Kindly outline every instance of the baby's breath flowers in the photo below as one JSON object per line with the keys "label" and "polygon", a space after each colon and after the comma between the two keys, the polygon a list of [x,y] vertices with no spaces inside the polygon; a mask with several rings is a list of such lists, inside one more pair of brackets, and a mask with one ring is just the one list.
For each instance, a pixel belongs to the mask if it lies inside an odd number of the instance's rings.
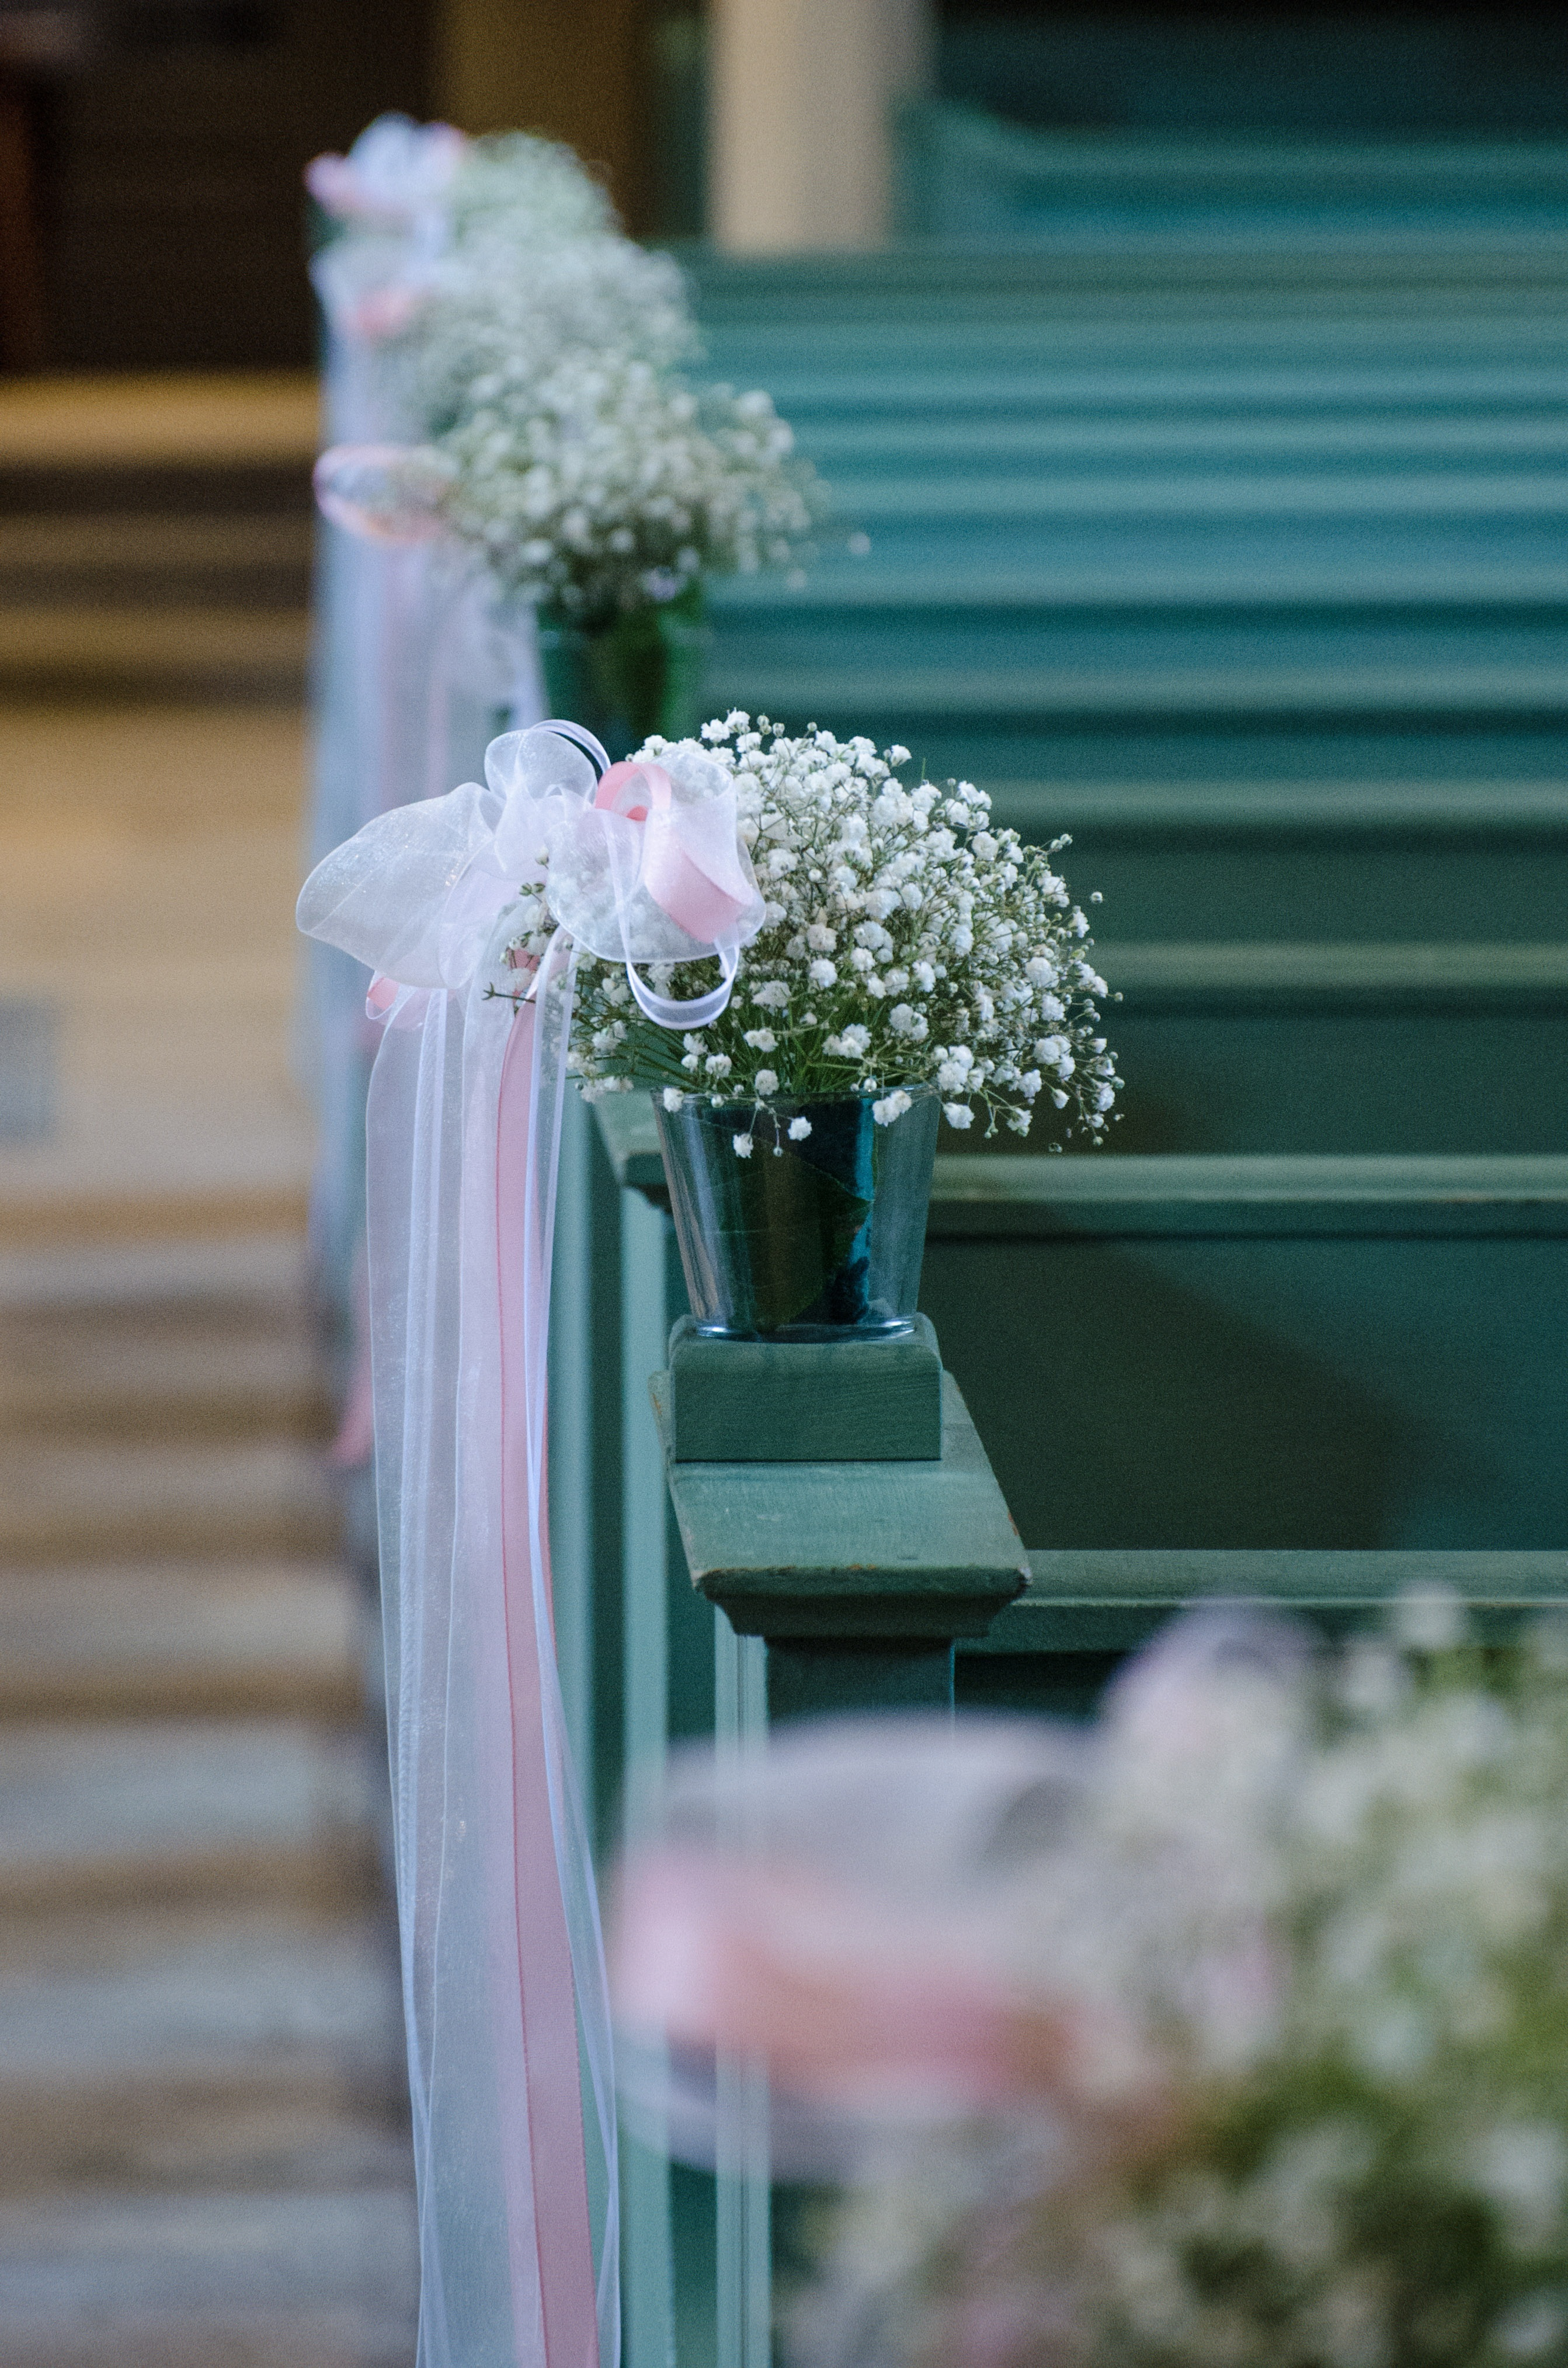
{"label": "baby's breath flowers", "polygon": [[824,506],[810,465],[791,460],[792,436],[766,394],[713,387],[699,393],[636,351],[570,346],[541,371],[526,356],[498,364],[472,384],[464,414],[434,444],[450,475],[443,507],[447,522],[506,591],[592,626],[628,609],[676,600],[704,575],[795,566]]}
{"label": "baby's breath flowers", "polygon": [[[697,334],[683,275],[672,257],[644,249],[618,233],[601,194],[569,153],[519,139],[520,151],[543,150],[599,209],[582,221],[560,205],[522,202],[540,194],[525,184],[512,203],[458,212],[450,245],[429,272],[425,304],[412,333],[415,371],[430,432],[441,437],[476,413],[507,421],[528,415],[538,391],[567,352],[639,360],[657,370],[669,370],[696,354]],[[457,183],[460,199],[473,178],[472,167]]]}
{"label": "baby's breath flowers", "polygon": [[621,235],[605,193],[567,148],[528,134],[471,141],[381,126],[365,160],[325,160],[356,198],[373,164],[405,199],[395,230],[381,211],[347,222],[316,266],[329,305],[372,342],[387,423],[425,441],[377,458],[388,479],[380,508],[453,536],[500,591],[592,632],[628,612],[678,601],[703,575],[800,566],[827,505],[820,484],[766,393],[687,382],[700,346],[685,278],[676,262]]}
{"label": "baby's breath flowers", "polygon": [[603,195],[570,153],[522,136],[477,146],[454,185],[452,245],[431,275],[427,302],[415,326],[413,368],[428,426],[433,465],[445,473],[442,521],[503,592],[592,630],[626,612],[679,600],[705,575],[799,566],[826,503],[812,469],[792,454],[792,435],[766,393],[690,384],[681,373],[700,345],[679,266],[620,235]]}
{"label": "baby's breath flowers", "polygon": [[[620,969],[585,957],[581,967],[571,1059],[587,1097],[639,1087],[656,1091],[672,1112],[694,1096],[756,1109],[869,1094],[878,1123],[893,1123],[917,1090],[937,1091],[949,1126],[1028,1133],[1039,1105],[1100,1142],[1120,1082],[1098,1024],[1096,999],[1108,992],[1092,962],[1088,921],[1054,866],[1065,839],[1045,848],[1024,847],[1016,831],[992,826],[988,796],[969,783],[902,782],[910,752],[815,730],[799,737],[736,711],[702,727],[701,749],[735,780],[739,822],[767,906],[763,930],[744,951],[729,1008],[711,1026],[677,1035],[643,1018]],[[651,980],[659,993],[688,999],[711,984],[711,964],[653,965]],[[676,765],[681,750],[655,737],[640,753]],[[750,1128],[735,1134],[737,1156],[750,1156]],[[787,1125],[796,1141],[811,1122],[797,1115]]]}

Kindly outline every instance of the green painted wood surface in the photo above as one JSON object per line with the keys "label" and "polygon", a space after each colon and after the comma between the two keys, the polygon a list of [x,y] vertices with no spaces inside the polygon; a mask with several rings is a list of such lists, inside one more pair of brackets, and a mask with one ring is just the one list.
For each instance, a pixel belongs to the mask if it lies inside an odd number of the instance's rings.
{"label": "green painted wood surface", "polygon": [[[1081,1548],[1554,1549],[1568,1546],[1568,1388],[1560,1345],[1568,1328],[1568,1158],[1046,1157],[939,1155],[921,1294],[1020,1531],[1035,1544]],[[627,1107],[600,1104],[600,1126],[619,1126],[619,1171],[628,1183],[656,1193],[663,1180]]]}
{"label": "green painted wood surface", "polygon": [[[1568,1306],[1568,1181],[1554,1151],[1562,1094],[1561,918],[1568,879],[1568,590],[1560,534],[1568,473],[1568,241],[1419,227],[1335,249],[1303,218],[1259,230],[1256,171],[1282,188],[1290,168],[1257,159],[1219,236],[1142,237],[1126,222],[1093,253],[696,260],[714,374],[768,386],[874,543],[867,559],[827,553],[804,594],[774,581],[718,588],[710,700],[901,739],[929,765],[992,786],[1001,813],[1038,836],[1074,831],[1074,884],[1103,889],[1103,965],[1126,989],[1113,1023],[1139,1115],[1122,1140],[1250,1156],[1046,1160],[964,1153],[939,1160],[923,1295],[1008,1499],[1040,1554],[1028,1597],[956,1664],[960,1699],[1072,1708],[1175,1601],[1234,1588],[1214,1548],[1248,1554],[1254,1585],[1340,1621],[1392,1578],[1342,1548],[1455,1551],[1475,1555],[1568,1546],[1561,1339]],[[637,1430],[647,1322],[595,1359],[589,1520],[615,1611],[595,1626],[596,1743],[701,1730],[713,1715],[714,1619],[643,1499],[649,1433]],[[874,1646],[840,1636],[768,1645],[770,1713],[948,1697],[948,1645],[896,1646],[892,1629]],[[653,2182],[676,2246],[672,2285],[645,2327],[697,2328],[713,2276],[711,2191],[681,2237],[681,2194]],[[591,1284],[673,1318],[682,1303],[665,1217],[644,1207],[643,1237]],[[596,1174],[657,1198],[663,1181],[645,1111],[607,1103]],[[748,1509],[725,1480],[703,1516],[734,1532]],[[1490,1579],[1489,1619],[1523,1585],[1516,1564]],[[634,1597],[663,1646],[619,1633]],[[751,1611],[774,1611],[758,1540]],[[774,1506],[780,1525],[798,1509],[801,1465]],[[1335,1553],[1335,1564],[1278,1563],[1290,1549]],[[910,1508],[865,1506],[878,1531]]]}
{"label": "green painted wood surface", "polygon": [[994,1623],[985,1639],[964,1640],[955,1660],[955,1699],[961,1708],[1076,1717],[1090,1715],[1125,1655],[1147,1642],[1169,1618],[1183,1610],[1221,1601],[1300,1619],[1330,1637],[1379,1623],[1393,1596],[1408,1585],[1437,1583],[1451,1588],[1469,1607],[1472,1628],[1485,1643],[1506,1643],[1524,1620],[1568,1606],[1568,1554],[1450,1552],[1390,1553],[1043,1552],[1031,1553],[1031,1586]]}
{"label": "green painted wood surface", "polygon": [[1561,943],[1568,898],[1568,790],[1561,781],[1524,780],[1339,781],[1290,779],[1090,783],[999,780],[989,783],[997,814],[1036,840],[1070,833],[1069,878],[1104,896],[1095,924],[1108,963],[1117,964],[1113,946],[1224,942],[1355,945]]}
{"label": "green painted wood surface", "polygon": [[[1568,240],[1533,243],[1529,286],[1493,254],[1456,247],[1269,258],[1244,206],[1231,258],[919,256],[696,262],[713,361],[725,376],[767,383],[873,544],[864,561],[825,553],[803,590],[759,579],[716,588],[712,700],[903,740],[937,776],[1052,782],[1511,776],[1568,772],[1562,550],[1554,518],[1568,494],[1561,437],[1568,414],[1568,313],[1546,283],[1568,265]],[[1061,174],[1089,188],[1165,168],[1238,188],[1309,167],[1184,149],[1101,162],[1063,151]],[[1455,154],[1370,161],[1366,171],[1406,190],[1471,169]],[[1522,154],[1473,169],[1524,188]],[[1321,163],[1331,182],[1363,169],[1344,156]]]}
{"label": "green painted wood surface", "polygon": [[937,1459],[942,1453],[942,1361],[929,1321],[918,1316],[908,1337],[774,1344],[702,1338],[685,1315],[671,1332],[667,1359],[669,1448],[675,1463],[804,1463]]}
{"label": "green painted wood surface", "polygon": [[[943,1456],[935,1463],[669,1463],[667,1480],[693,1588],[722,1609],[739,1634],[949,1640],[984,1629],[996,1609],[1022,1587],[1028,1575],[1018,1537],[958,1387],[944,1377]],[[666,1452],[670,1443],[668,1375],[659,1372],[650,1385]]]}
{"label": "green painted wood surface", "polygon": [[954,1705],[955,1650],[951,1641],[887,1642],[878,1645],[856,1638],[819,1640],[778,1636],[769,1638],[767,1648],[767,1683],[769,1725],[778,1725],[796,1718],[949,1709]]}
{"label": "green painted wood surface", "polygon": [[1149,1153],[1551,1154],[1568,1146],[1568,944],[1396,942],[1296,943],[1211,940],[1187,944],[1100,942],[1095,959],[1123,1000],[1105,1014],[1126,1087],[1113,1147]]}
{"label": "green painted wood surface", "polygon": [[1154,243],[1121,239],[1096,253],[1003,245],[993,241],[912,242],[871,254],[828,250],[769,256],[741,256],[696,244],[676,250],[696,288],[699,313],[712,346],[722,351],[755,338],[782,346],[791,322],[805,321],[814,332],[928,328],[1015,319],[1108,321],[1158,304],[1162,314],[1212,318],[1218,307],[1244,325],[1320,311],[1337,318],[1360,311],[1381,323],[1415,314],[1516,306],[1527,295],[1564,282],[1563,239],[1533,236],[1491,241],[1483,251],[1466,238],[1438,236],[1424,242],[1323,240],[1274,246],[1266,239],[1174,252]]}
{"label": "green painted wood surface", "polygon": [[[1051,129],[1008,120],[949,96],[908,106],[900,119],[901,221],[920,236],[1029,240],[1102,252],[1122,241],[1176,248],[1232,245],[1399,242],[1409,248],[1458,233],[1483,247],[1490,238],[1561,234],[1568,149],[1559,136],[1563,114],[1540,85],[1557,80],[1537,39],[1516,49],[1511,97],[1538,137],[1514,141],[1494,136],[1519,124],[1506,115],[1486,124],[1493,136],[1441,139],[1379,141],[1375,127],[1442,93],[1433,115],[1414,114],[1421,127],[1462,125],[1471,84],[1485,85],[1496,70],[1496,45],[1472,35],[1471,73],[1462,31],[1434,26],[1426,77],[1409,68],[1420,20],[1403,39],[1403,72],[1392,66],[1404,28],[1346,25],[1320,30],[1315,74],[1302,70],[1302,28],[1268,28],[1269,49],[1258,46],[1263,26],[1232,30],[1235,63],[1222,98],[1202,72],[1220,46],[1213,23],[1161,44],[1158,26],[1103,28],[1097,74],[1071,33],[1044,25],[956,28],[956,39],[1001,38],[1008,49],[994,57],[990,103],[1017,118],[1035,33],[1035,97],[1051,111]],[[1313,131],[1293,111],[1315,79],[1328,123]],[[1365,71],[1368,34],[1383,73]],[[1343,127],[1370,107],[1353,139]]]}
{"label": "green painted wood surface", "polygon": [[1031,1578],[1025,1592],[999,1614],[984,1639],[965,1640],[962,1652],[1008,1655],[1070,1651],[1122,1651],[1137,1646],[1176,1611],[1215,1601],[1288,1612],[1333,1630],[1366,1623],[1407,1587],[1436,1584],[1449,1588],[1469,1608],[1478,1631],[1484,1638],[1505,1634],[1522,1619],[1568,1605],[1568,1553],[1097,1551],[1034,1550],[1030,1553]]}
{"label": "green painted wood surface", "polygon": [[1011,1177],[948,1176],[929,1229],[922,1296],[984,1437],[1016,1520],[1034,1543],[1077,1547],[1561,1548],[1568,1544],[1568,1391],[1560,1347],[1568,1323],[1568,1214],[1561,1162],[1104,1161],[992,1163]]}
{"label": "green painted wood surface", "polygon": [[937,33],[935,90],[1007,117],[1026,140],[1115,152],[1132,143],[1237,146],[1245,156],[1277,142],[1290,157],[1301,147],[1429,143],[1561,133],[1568,116],[1563,65],[1568,44],[1561,20],[1540,10],[1360,10],[1131,11],[1064,7],[1043,11],[973,9],[943,13]]}
{"label": "green painted wood surface", "polygon": [[[1174,1236],[1244,1238],[1251,1235],[1456,1237],[1466,1233],[1510,1239],[1568,1233],[1568,1156],[1159,1156],[1141,1159],[941,1152],[936,1163],[926,1242],[970,1239]],[[645,1097],[627,1094],[597,1102],[594,1113],[608,1168],[619,1183],[660,1201],[666,1191],[655,1130]]]}
{"label": "green painted wood surface", "polygon": [[811,453],[849,510],[858,489],[890,479],[903,488],[967,486],[976,479],[1067,485],[1114,481],[1130,503],[1146,482],[1223,473],[1234,484],[1270,474],[1358,484],[1369,476],[1468,476],[1480,470],[1489,479],[1562,469],[1568,434],[1561,403],[1536,409],[1517,403],[1506,407],[1431,413],[1416,407],[1325,416],[1311,411],[1248,416],[1169,416],[998,417],[977,422],[970,438],[958,439],[948,423],[921,416],[872,417],[825,413],[810,427]]}

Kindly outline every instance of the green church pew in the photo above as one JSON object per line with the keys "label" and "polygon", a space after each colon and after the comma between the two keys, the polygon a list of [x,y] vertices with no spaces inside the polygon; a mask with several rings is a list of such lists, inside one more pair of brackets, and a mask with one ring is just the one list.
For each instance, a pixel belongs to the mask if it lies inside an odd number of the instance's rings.
{"label": "green church pew", "polygon": [[1568,610],[1542,605],[1515,618],[1495,609],[1425,617],[1396,609],[1225,607],[1073,611],[988,598],[945,602],[936,584],[923,597],[875,608],[845,600],[720,609],[708,690],[716,712],[734,704],[802,726],[810,722],[911,746],[934,778],[1081,780],[1318,777],[1568,778]]}
{"label": "green church pew", "polygon": [[1568,1375],[1561,1349],[1568,1317],[1568,1158],[948,1158],[933,1198],[922,1296],[1025,1538],[1062,1547],[1568,1548]]}
{"label": "green church pew", "polygon": [[1330,1640],[1383,1624],[1392,1601],[1407,1587],[1447,1587],[1465,1606],[1472,1634],[1490,1644],[1506,1644],[1526,1622],[1561,1611],[1568,1600],[1568,1555],[1562,1553],[1433,1551],[1398,1552],[1154,1551],[1033,1551],[1028,1588],[997,1617],[986,1637],[959,1640],[955,1658],[955,1697],[960,1708],[1077,1717],[1087,1714],[1126,1656],[1151,1641],[1168,1620],[1183,1612],[1224,1604],[1267,1618],[1286,1617]]}
{"label": "green church pew", "polygon": [[1059,779],[990,780],[995,814],[1036,841],[1071,835],[1066,871],[1080,897],[1099,890],[1105,901],[1095,921],[1100,943],[1282,939],[1298,945],[1331,934],[1338,943],[1549,941],[1561,937],[1568,904],[1568,780],[1497,778],[1440,781],[1417,777],[1383,780],[1062,780]]}
{"label": "green church pew", "polygon": [[948,424],[921,416],[863,416],[825,412],[811,423],[810,455],[833,485],[846,515],[856,515],[866,488],[888,478],[911,487],[927,481],[962,486],[977,477],[1069,484],[1103,476],[1129,488],[1146,480],[1221,472],[1234,481],[1281,472],[1335,481],[1377,474],[1509,477],[1568,466],[1568,389],[1558,404],[1480,405],[1456,412],[1364,408],[1334,416],[1288,412],[1241,418],[1201,415],[1100,418],[1022,417],[975,422],[970,436],[956,438]]}
{"label": "green church pew", "polygon": [[1144,1152],[1274,1154],[1540,1153],[1568,1151],[1568,943],[1210,941],[1098,946],[1096,958],[1122,1001],[1105,1015],[1125,1081],[1125,1121],[1111,1134],[1115,1148]]}
{"label": "green church pew", "polygon": [[[1407,1577],[1446,1578],[1480,1607],[1488,1635],[1568,1590],[1568,1486],[1560,1344],[1568,1310],[1568,1160],[1062,1159],[943,1155],[937,1165],[922,1296],[1032,1556],[1029,1589],[956,1659],[955,1698],[970,1708],[1081,1715],[1124,1656],[1183,1604],[1222,1597],[1286,1607],[1330,1630],[1369,1617]],[[573,1112],[569,1162],[586,1162],[588,1223],[567,1235],[556,1274],[573,1350],[552,1370],[551,1448],[558,1623],[565,1632],[568,1697],[590,1720],[585,1753],[603,1839],[612,1842],[628,1771],[657,1768],[682,1735],[755,1733],[766,1693],[766,1646],[735,1636],[690,1584],[671,1523],[647,1389],[683,1299],[650,1106],[629,1096]],[[717,2278],[736,2274],[738,2187],[668,2167],[633,2141],[628,2143],[629,2351],[650,2366],[672,2320],[687,2358],[710,2359]],[[560,1550],[563,1531],[586,1557],[574,1568]]]}
{"label": "green church pew", "polygon": [[1275,247],[1265,239],[1174,252],[1170,245],[1119,238],[1096,253],[978,240],[901,243],[871,253],[829,250],[768,256],[730,255],[697,243],[674,249],[692,283],[701,324],[710,342],[774,334],[781,324],[807,324],[814,331],[910,324],[936,328],[1028,312],[1112,322],[1154,302],[1171,312],[1224,312],[1261,319],[1285,314],[1354,313],[1408,318],[1426,312],[1515,307],[1562,283],[1566,244],[1560,215],[1551,229],[1478,244],[1462,236],[1355,244],[1334,238]]}
{"label": "green church pew", "polygon": [[[1339,139],[1279,130],[1270,139],[1243,132],[1046,131],[1014,123],[947,98],[909,107],[899,126],[903,219],[908,231],[934,237],[1035,240],[1055,251],[1075,247],[1101,253],[1120,244],[1159,245],[1179,251],[1195,246],[1317,245],[1329,238],[1348,248],[1401,245],[1415,252],[1448,238],[1476,245],[1560,233],[1568,184],[1568,145],[1561,138],[1378,140],[1375,133]],[[1051,84],[1062,104],[1060,58]]]}
{"label": "green church pew", "polygon": [[[1568,1549],[1568,1156],[1093,1156],[944,1152],[933,1191],[921,1296],[1026,1541],[1063,1547]],[[632,1095],[597,1105],[598,1129],[617,1180],[629,1196],[664,1194],[651,1108]]]}

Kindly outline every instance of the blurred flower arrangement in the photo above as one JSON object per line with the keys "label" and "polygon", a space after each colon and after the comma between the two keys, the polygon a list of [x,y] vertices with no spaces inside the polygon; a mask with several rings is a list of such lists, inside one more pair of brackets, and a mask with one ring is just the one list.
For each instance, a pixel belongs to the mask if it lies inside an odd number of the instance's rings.
{"label": "blurred flower arrangement", "polygon": [[687,733],[700,715],[704,579],[716,575],[800,569],[826,515],[826,495],[767,394],[688,381],[700,347],[684,278],[675,262],[620,235],[605,193],[568,149],[527,134],[467,141],[449,128],[384,118],[344,157],[318,158],[306,177],[335,230],[312,268],[342,347],[335,376],[349,391],[354,436],[324,452],[315,476],[321,507],[335,523],[376,540],[444,542],[514,616],[537,609],[548,705],[591,726],[619,757],[653,729]]}
{"label": "blurred flower arrangement", "polygon": [[469,142],[439,126],[418,127],[386,119],[365,134],[349,157],[317,160],[311,186],[341,229],[317,262],[317,278],[359,336],[380,341],[424,440],[418,448],[379,457],[388,479],[377,507],[427,532],[446,529],[502,589],[593,631],[628,611],[677,602],[706,575],[797,565],[825,507],[821,487],[765,393],[688,385],[680,369],[699,347],[683,277],[671,257],[646,251],[618,233],[606,195],[568,149],[518,133]]}
{"label": "blurred flower arrangement", "polygon": [[[318,156],[306,170],[306,186],[321,211],[325,231],[312,269],[325,302],[341,325],[366,343],[422,347],[441,343],[441,305],[449,293],[460,302],[476,286],[517,285],[519,257],[553,257],[562,247],[612,235],[613,218],[607,196],[567,147],[529,134],[503,134],[471,140],[444,123],[420,124],[389,114],[369,124],[347,154]],[[426,409],[438,412],[445,381],[438,358],[415,350]],[[645,276],[640,292],[654,293]]]}
{"label": "blurred flower arrangement", "polygon": [[591,627],[631,609],[676,601],[707,575],[793,567],[804,554],[820,509],[809,464],[790,461],[791,433],[763,392],[736,394],[722,386],[696,391],[631,349],[567,346],[540,371],[519,360],[472,383],[465,413],[434,444],[452,472],[442,507],[448,523],[506,590]]}
{"label": "blurred flower arrangement", "polygon": [[787,1742],[745,1811],[762,1850],[726,1867],[710,1809],[723,1789],[690,1779],[666,1857],[632,1871],[621,1950],[623,2011],[686,2043],[752,2047],[769,2055],[777,2097],[803,2096],[874,2133],[796,2331],[797,2356],[825,2368],[1487,2368],[1568,2361],[1568,1638],[1559,1618],[1498,1656],[1466,1639],[1457,1606],[1437,1590],[1405,1600],[1392,1636],[1357,1643],[1324,1666],[1286,1625],[1213,1614],[1178,1624],[1118,1682],[1097,1729],[1085,1736],[987,1723],[958,1736],[843,1727]]}
{"label": "blurred flower arrangement", "polygon": [[[883,1125],[908,1110],[913,1092],[937,1090],[949,1126],[969,1130],[977,1112],[1026,1134],[1040,1097],[1100,1139],[1119,1082],[1092,999],[1108,992],[1090,960],[1089,923],[1053,865],[1065,839],[1045,849],[1023,847],[1015,830],[991,828],[988,796],[969,783],[903,785],[897,775],[909,752],[819,731],[799,737],[738,712],[703,725],[699,743],[647,742],[642,755],[666,770],[679,797],[683,773],[717,771],[734,790],[738,829],[766,902],[760,931],[744,951],[731,1002],[716,1022],[680,1036],[638,1010],[620,966],[585,956],[579,976],[571,1060],[587,1095],[652,1088],[673,1112],[692,1097],[750,1106],[760,1120],[772,1105],[869,1094]],[[690,997],[710,982],[702,966],[655,962],[650,974],[658,993]],[[525,958],[538,955],[549,926],[549,874],[518,945]],[[751,1123],[738,1132],[736,1149],[750,1156]]]}

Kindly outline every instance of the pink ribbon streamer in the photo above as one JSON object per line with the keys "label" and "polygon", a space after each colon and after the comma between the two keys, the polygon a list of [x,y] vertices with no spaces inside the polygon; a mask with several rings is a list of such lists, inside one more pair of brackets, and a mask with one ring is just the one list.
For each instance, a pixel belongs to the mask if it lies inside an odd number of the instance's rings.
{"label": "pink ribbon streamer", "polygon": [[[513,1716],[507,1754],[514,1817],[517,1982],[521,2010],[531,2162],[549,2166],[549,2176],[533,2183],[532,2210],[509,2214],[516,2308],[538,2286],[547,2368],[597,2368],[599,2348],[579,2073],[574,1967],[558,1868],[561,1850],[541,1679],[543,1656],[552,1655],[544,1456],[548,1364],[549,1239],[553,1228],[539,1206],[536,1140],[541,1078],[536,1054],[537,1009],[526,1005],[513,1021],[501,1072],[496,1129],[496,1259],[501,1319],[502,1549],[508,1693]],[[532,2260],[516,2259],[523,2247],[532,2247]]]}
{"label": "pink ribbon streamer", "polygon": [[694,939],[717,942],[738,926],[750,902],[750,893],[734,860],[733,829],[726,844],[709,845],[694,836],[689,819],[676,808],[672,779],[664,767],[650,761],[625,760],[608,768],[599,781],[594,803],[597,808],[619,813],[644,827],[642,882],[654,903]]}

